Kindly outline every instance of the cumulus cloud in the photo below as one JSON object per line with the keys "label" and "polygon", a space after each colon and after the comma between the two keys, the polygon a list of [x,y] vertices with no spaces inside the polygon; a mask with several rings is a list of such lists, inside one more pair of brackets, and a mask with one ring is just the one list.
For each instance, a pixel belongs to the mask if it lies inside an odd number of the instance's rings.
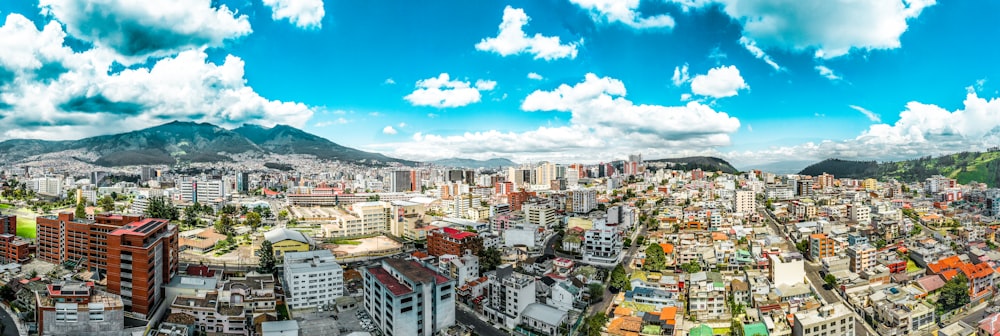
{"label": "cumulus cloud", "polygon": [[[865,50],[892,49],[900,47],[900,37],[908,28],[908,21],[919,16],[923,9],[935,4],[936,0],[872,0],[866,1],[844,0],[765,0],[757,1],[717,0],[727,15],[741,22],[744,36],[764,48],[777,48],[794,51],[814,51],[817,58],[831,59],[848,54],[852,49]],[[747,43],[742,44],[760,59],[764,59],[754,50]],[[697,1],[696,5],[706,5],[709,1]]]}
{"label": "cumulus cloud", "polygon": [[749,52],[756,58],[760,59],[770,66],[775,70],[782,70],[782,67],[777,64],[764,50],[757,46],[756,42],[744,36],[739,39],[739,43]]}
{"label": "cumulus cloud", "polygon": [[815,68],[819,74],[823,77],[833,81],[843,80],[843,77],[835,72],[831,69],[825,66],[821,65],[817,65]]}
{"label": "cumulus cloud", "polygon": [[750,89],[740,74],[739,70],[734,66],[724,66],[711,69],[704,75],[698,75],[691,80],[691,88],[693,93],[698,95],[717,98],[736,96],[740,90]]}
{"label": "cumulus cloud", "polygon": [[300,28],[307,29],[317,29],[321,28],[321,22],[325,14],[324,5],[322,0],[263,0],[263,4],[272,10],[272,20],[287,20],[294,25]]}
{"label": "cumulus cloud", "polygon": [[341,117],[334,120],[330,120],[317,122],[313,125],[316,127],[327,127],[332,125],[345,124],[349,123],[349,120],[346,119],[342,117]]}
{"label": "cumulus cloud", "polygon": [[849,105],[849,107],[861,113],[867,117],[870,121],[875,122],[881,122],[881,118],[880,115],[862,107],[855,105]]}
{"label": "cumulus cloud", "polygon": [[683,67],[676,67],[673,74],[672,79],[673,84],[678,87],[691,80],[688,71],[688,64],[684,64]]}
{"label": "cumulus cloud", "polygon": [[43,11],[65,25],[68,33],[75,37],[115,51],[131,63],[140,62],[149,56],[159,57],[173,55],[183,50],[194,48],[222,46],[225,41],[251,34],[251,28],[246,14],[238,16],[224,5],[213,8],[210,0],[157,0],[141,1],[119,0],[41,0],[39,4]]}
{"label": "cumulus cloud", "polygon": [[537,73],[533,72],[529,72],[527,75],[528,80],[529,79],[536,80],[543,80],[544,78],[544,77]]}
{"label": "cumulus cloud", "polygon": [[391,126],[386,126],[382,129],[382,133],[385,134],[390,135],[394,135],[398,133],[396,129],[395,129],[390,125]]}
{"label": "cumulus cloud", "polygon": [[698,102],[691,102],[682,106],[668,106],[636,104],[625,98],[626,90],[622,81],[613,78],[587,74],[583,81],[573,85],[563,84],[552,90],[537,90],[528,95],[520,106],[523,111],[540,113],[551,112],[570,113],[567,125],[554,125],[521,132],[479,131],[455,135],[415,134],[411,142],[371,145],[372,150],[385,150],[396,156],[423,160],[455,156],[483,158],[493,155],[511,156],[518,159],[581,160],[593,160],[597,157],[613,157],[627,150],[641,150],[645,153],[655,152],[660,153],[700,150],[729,145],[729,135],[740,128],[739,120]]}
{"label": "cumulus cloud", "polygon": [[481,101],[481,95],[480,91],[488,91],[493,89],[496,85],[496,81],[484,80],[478,80],[474,87],[469,81],[451,80],[449,74],[445,73],[441,73],[438,77],[434,77],[417,81],[415,90],[403,98],[415,106],[430,106],[440,108],[460,107]]}
{"label": "cumulus cloud", "polygon": [[562,44],[558,36],[544,36],[539,33],[529,37],[522,28],[528,23],[529,18],[522,9],[507,6],[504,10],[502,21],[499,27],[498,36],[484,39],[475,45],[476,49],[481,51],[494,52],[502,56],[507,56],[524,53],[533,54],[535,59],[542,59],[549,61],[564,58],[574,59],[577,55],[578,42],[571,42],[567,44]]}
{"label": "cumulus cloud", "polygon": [[17,14],[9,14],[0,32],[0,73],[7,72],[11,80],[4,82],[0,79],[0,94],[4,123],[0,124],[0,138],[68,139],[137,129],[174,120],[190,120],[213,123],[224,126],[236,126],[249,122],[271,126],[278,123],[302,126],[314,113],[312,108],[300,103],[276,101],[263,98],[245,83],[243,60],[230,55],[220,64],[211,63],[202,49],[185,50],[175,56],[163,58],[150,66],[133,67],[111,74],[108,70],[117,58],[106,49],[99,47],[77,53],[65,46],[66,34],[57,22],[49,22],[39,31],[29,19]]}
{"label": "cumulus cloud", "polygon": [[671,16],[664,14],[644,17],[637,11],[641,0],[570,0],[570,2],[585,10],[589,11],[596,22],[611,23],[621,23],[635,29],[673,29],[675,22]]}

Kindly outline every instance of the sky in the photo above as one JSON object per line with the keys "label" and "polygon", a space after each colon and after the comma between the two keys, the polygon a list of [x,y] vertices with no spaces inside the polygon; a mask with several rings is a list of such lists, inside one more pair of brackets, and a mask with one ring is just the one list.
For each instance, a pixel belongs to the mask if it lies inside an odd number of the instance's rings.
{"label": "sky", "polygon": [[0,138],[72,139],[139,129],[177,120],[208,122],[231,129],[245,123],[292,125],[347,146],[413,160],[504,157],[519,162],[597,163],[641,152],[646,159],[695,155],[719,156],[741,168],[778,162],[810,162],[828,158],[894,160],[1000,146],[1000,27],[992,23],[1000,6],[998,1],[870,0],[614,0],[454,1],[210,0],[0,0]]}

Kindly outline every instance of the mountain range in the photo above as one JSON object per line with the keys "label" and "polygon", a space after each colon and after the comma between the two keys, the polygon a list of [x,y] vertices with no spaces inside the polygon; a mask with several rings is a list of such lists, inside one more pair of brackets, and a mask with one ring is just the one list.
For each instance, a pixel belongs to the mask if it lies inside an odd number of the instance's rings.
{"label": "mountain range", "polygon": [[381,154],[366,152],[343,146],[326,139],[286,125],[277,125],[271,128],[247,124],[233,130],[229,130],[207,123],[174,121],[169,123],[131,132],[93,137],[76,140],[53,141],[17,139],[0,142],[0,162],[16,162],[39,155],[63,152],[79,160],[102,166],[154,165],[159,164],[171,165],[181,162],[215,162],[232,161],[231,154],[300,154],[313,155],[318,159],[350,162],[373,165],[394,162],[413,166],[416,162],[388,157]]}
{"label": "mountain range", "polygon": [[728,162],[720,158],[703,156],[692,156],[694,157],[672,158],[649,160],[645,162],[664,163],[672,163],[680,169],[687,170],[700,169],[707,172],[721,171],[725,173],[734,174],[740,172]]}
{"label": "mountain range", "polygon": [[857,161],[834,159],[828,159],[809,166],[798,173],[804,175],[819,175],[825,173],[831,174],[836,177],[855,178],[874,178],[882,180],[891,179],[907,182],[922,181],[934,175],[941,175],[955,179],[960,183],[965,184],[973,181],[985,183],[992,187],[1000,186],[1000,150],[995,149],[987,152],[965,152],[932,157],[928,156],[917,159],[891,162]]}

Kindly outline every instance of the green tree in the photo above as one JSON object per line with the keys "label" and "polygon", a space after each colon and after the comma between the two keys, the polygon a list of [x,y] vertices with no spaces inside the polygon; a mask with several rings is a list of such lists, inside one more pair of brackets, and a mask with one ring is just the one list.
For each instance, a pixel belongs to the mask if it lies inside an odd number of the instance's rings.
{"label": "green tree", "polygon": [[631,290],[631,285],[629,281],[628,276],[624,268],[621,264],[618,264],[613,270],[610,276],[610,286],[624,291]]}
{"label": "green tree", "polygon": [[114,211],[115,206],[114,199],[109,195],[105,195],[105,196],[99,199],[98,202],[98,206],[99,206],[106,212],[110,212]]}
{"label": "green tree", "polygon": [[587,318],[584,323],[580,331],[580,335],[593,336],[601,336],[601,330],[607,323],[609,319],[604,312],[600,312]]}
{"label": "green tree", "polygon": [[883,239],[879,239],[879,240],[875,242],[875,246],[877,249],[881,249],[887,245],[887,242]]}
{"label": "green tree", "polygon": [[922,232],[922,227],[919,225],[914,225],[912,231],[911,229],[910,235],[913,236],[920,235]]}
{"label": "green tree", "polygon": [[163,196],[150,197],[147,207],[146,212],[147,217],[164,219],[172,221],[179,219],[179,212],[169,199]]}
{"label": "green tree", "polygon": [[804,239],[802,240],[796,244],[796,248],[802,253],[808,253],[809,247],[809,241]]}
{"label": "green tree", "polygon": [[693,262],[686,263],[681,265],[682,270],[687,273],[696,273],[701,271],[701,265],[696,262],[692,261]]}
{"label": "green tree", "polygon": [[836,287],[837,282],[837,278],[833,274],[827,273],[825,277],[824,278],[824,282],[831,287],[831,288]]}
{"label": "green tree", "polygon": [[590,298],[591,302],[595,302],[603,297],[604,291],[604,286],[599,283],[589,283],[588,286],[588,291],[590,294]]}
{"label": "green tree", "polygon": [[87,216],[86,209],[86,203],[87,201],[85,197],[81,197],[79,201],[77,202],[75,212],[75,218],[86,218]]}
{"label": "green tree", "polygon": [[490,247],[490,248],[482,250],[479,255],[480,258],[481,272],[486,272],[494,270],[500,265],[501,261],[501,255],[499,250],[494,247]]}
{"label": "green tree", "polygon": [[245,222],[254,232],[260,226],[262,221],[261,216],[258,212],[251,211],[246,214],[245,218]]}
{"label": "green tree", "polygon": [[940,307],[945,311],[950,311],[960,307],[970,302],[970,298],[968,282],[964,274],[960,272],[945,284],[941,290],[941,293],[937,302]]}
{"label": "green tree", "polygon": [[196,203],[185,208],[184,211],[183,225],[192,227],[196,227],[200,226],[201,222],[199,215],[200,211],[200,206]]}
{"label": "green tree", "polygon": [[2,285],[4,286],[0,286],[0,297],[4,300],[9,302],[15,300],[16,298],[16,294],[13,290],[12,288],[7,285]]}
{"label": "green tree", "polygon": [[289,214],[287,210],[283,209],[278,212],[277,216],[279,220],[286,220]]}
{"label": "green tree", "polygon": [[231,233],[232,225],[233,227],[233,222],[232,218],[228,215],[221,215],[215,223],[214,226],[216,232],[222,234],[227,234]]}
{"label": "green tree", "polygon": [[664,251],[660,245],[655,243],[652,243],[647,246],[645,253],[646,257],[642,267],[643,270],[652,271],[659,271],[666,267],[666,259]]}
{"label": "green tree", "polygon": [[270,241],[265,239],[261,244],[260,249],[256,253],[259,259],[259,263],[258,272],[267,274],[276,272],[276,260],[272,244]]}

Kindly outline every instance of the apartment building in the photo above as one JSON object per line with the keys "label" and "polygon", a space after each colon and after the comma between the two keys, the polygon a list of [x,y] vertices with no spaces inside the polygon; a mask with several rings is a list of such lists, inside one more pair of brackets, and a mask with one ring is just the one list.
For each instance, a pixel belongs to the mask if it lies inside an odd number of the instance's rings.
{"label": "apartment building", "polygon": [[93,283],[71,282],[62,281],[50,284],[43,290],[35,292],[36,307],[35,311],[38,331],[39,335],[80,335],[95,334],[113,336],[123,336],[132,334],[124,331],[124,306],[120,296],[100,291],[93,288]]}
{"label": "apartment building", "polygon": [[813,234],[809,236],[809,250],[810,256],[813,261],[817,261],[827,257],[835,256],[835,246],[836,242],[834,240],[823,233],[819,233],[817,234]]}
{"label": "apartment building", "polygon": [[244,277],[232,277],[221,282],[217,290],[193,295],[183,294],[176,297],[170,306],[171,314],[182,314],[194,317],[195,325],[199,333],[248,336],[253,334],[255,321],[267,320],[267,315],[276,320],[278,314],[276,309],[277,305],[274,276],[270,274],[260,274],[252,273]]}
{"label": "apartment building", "polygon": [[850,259],[850,271],[856,273],[860,273],[873,267],[876,265],[876,255],[877,249],[868,244],[861,244],[848,247],[846,252]]}
{"label": "apartment building", "polygon": [[572,190],[567,192],[565,207],[566,212],[579,213],[587,213],[597,208],[597,189],[581,189],[579,190]]}
{"label": "apartment building", "polygon": [[482,248],[482,239],[475,233],[458,230],[450,227],[445,227],[431,230],[427,235],[428,254],[435,256],[440,256],[448,254],[455,255],[464,255],[466,250],[472,253],[478,255]]}
{"label": "apartment building", "polygon": [[747,216],[751,214],[755,211],[756,204],[755,193],[751,190],[739,190],[735,192],[733,202],[733,206],[734,212]]}
{"label": "apartment building", "polygon": [[72,267],[79,267],[98,272],[107,272],[107,234],[126,224],[141,220],[141,216],[98,215],[92,220],[85,218],[75,218],[73,212],[65,212],[54,216],[40,216],[36,218],[38,249],[37,258],[47,262],[66,265]]}
{"label": "apartment building", "polygon": [[378,331],[387,336],[430,336],[442,332],[455,325],[455,282],[416,261],[389,258],[382,260],[380,266],[366,268],[364,272],[363,303],[364,309],[372,316],[373,322]]}
{"label": "apartment building", "polygon": [[842,303],[837,303],[823,306],[815,310],[801,311],[794,313],[794,324],[792,330],[792,336],[822,336],[855,335],[855,318],[851,311]]}
{"label": "apartment building", "polygon": [[177,186],[180,192],[181,199],[186,202],[197,202],[205,204],[217,202],[226,196],[226,183],[221,180],[198,180],[189,178],[178,182]]}
{"label": "apartment building", "polygon": [[617,225],[608,225],[604,219],[595,220],[592,229],[585,231],[584,236],[582,249],[584,263],[608,266],[613,266],[619,263],[622,258],[622,254],[624,234]]}
{"label": "apartment building", "polygon": [[285,254],[283,266],[284,274],[284,283],[286,290],[286,302],[290,308],[297,309],[316,307],[335,303],[338,298],[344,295],[344,285],[343,268],[338,263],[330,250],[315,250],[306,252],[291,252]]}
{"label": "apartment building", "polygon": [[859,203],[854,203],[849,205],[848,206],[848,212],[850,220],[854,222],[863,223],[871,223],[871,209],[869,206]]}
{"label": "apartment building", "polygon": [[556,214],[556,209],[548,205],[540,204],[526,204],[523,206],[524,218],[526,223],[536,225],[543,228],[549,228],[558,224],[558,218]]}
{"label": "apartment building", "polygon": [[690,275],[689,283],[687,289],[688,307],[691,315],[696,316],[698,320],[702,321],[717,320],[725,320],[731,317],[726,303],[727,297],[726,288],[722,278],[721,274],[714,272],[699,272]]}
{"label": "apartment building", "polygon": [[122,226],[108,233],[106,242],[107,254],[107,286],[108,290],[121,296],[127,310],[143,316],[152,313],[165,297],[163,288],[177,273],[179,257],[177,228],[166,220],[148,218]]}
{"label": "apartment building", "polygon": [[30,247],[31,243],[29,240],[16,236],[16,216],[10,215],[0,215],[0,263],[26,263],[30,258]]}
{"label": "apartment building", "polygon": [[425,218],[425,207],[423,204],[409,201],[390,201],[391,209],[391,219],[388,224],[389,228],[389,233],[396,237],[400,237],[411,240],[426,240],[426,230],[417,230],[424,227],[429,223],[429,219]]}
{"label": "apartment building", "polygon": [[508,265],[486,274],[490,288],[489,293],[489,303],[484,309],[484,313],[490,321],[501,324],[510,329],[514,328],[521,320],[521,314],[528,305],[536,302],[536,286],[534,278],[514,271],[512,266]]}
{"label": "apartment building", "polygon": [[806,276],[803,257],[802,255],[796,252],[787,252],[789,253],[773,254],[768,255],[771,266],[769,269],[770,280],[775,287],[782,285],[787,286],[792,286],[803,283]]}
{"label": "apartment building", "polygon": [[439,273],[446,275],[455,280],[458,287],[460,287],[471,281],[479,278],[479,269],[480,271],[479,257],[467,251],[463,256],[451,255],[443,255],[438,258],[439,266]]}

